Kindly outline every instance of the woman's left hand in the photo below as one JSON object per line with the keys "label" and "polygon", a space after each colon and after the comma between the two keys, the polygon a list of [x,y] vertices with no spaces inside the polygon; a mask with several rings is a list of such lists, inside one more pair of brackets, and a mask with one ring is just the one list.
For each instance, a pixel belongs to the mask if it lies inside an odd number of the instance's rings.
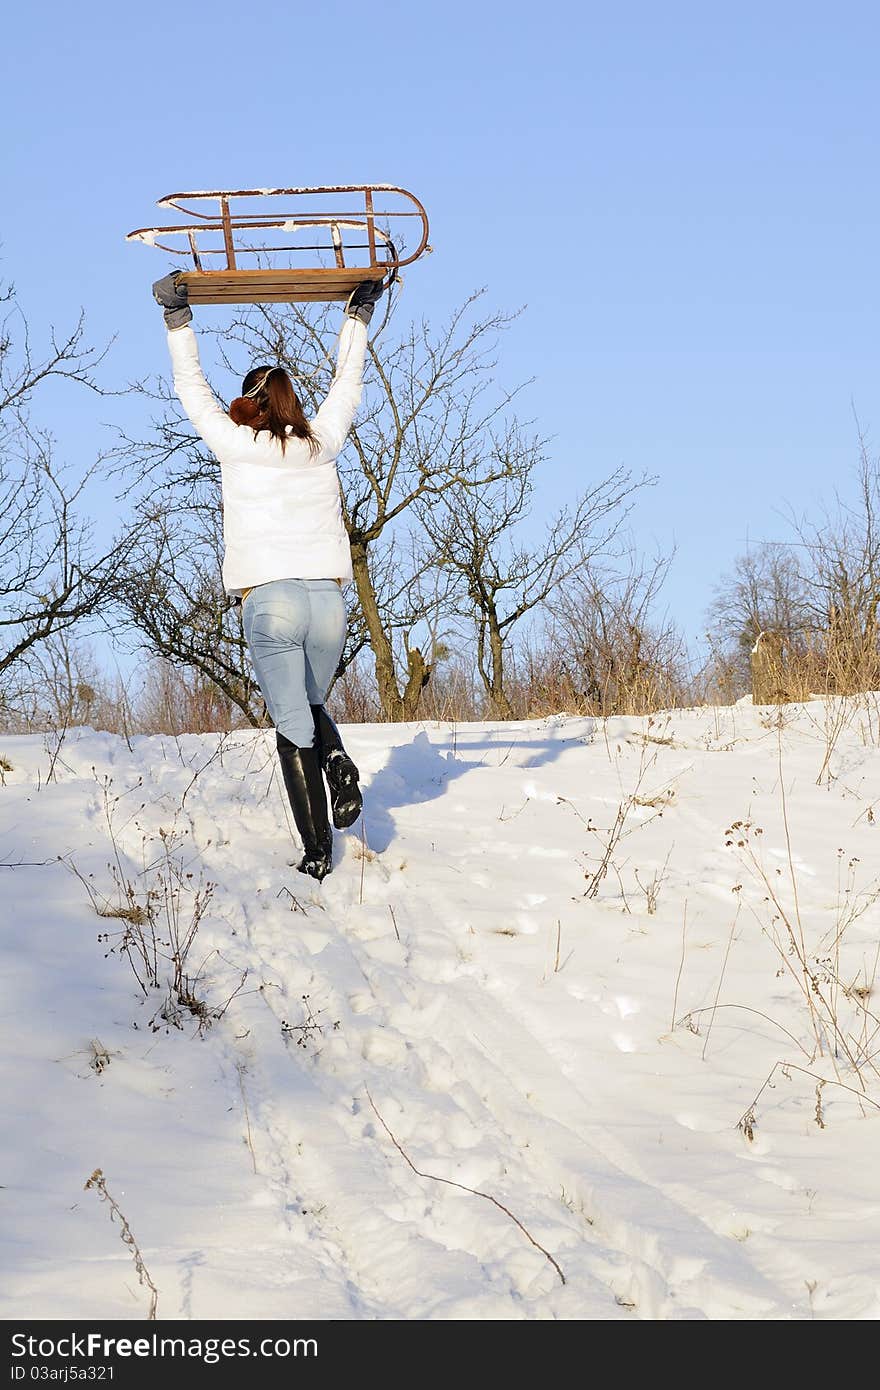
{"label": "woman's left hand", "polygon": [[376,304],[383,292],[384,286],[382,280],[367,280],[359,283],[352,292],[346,306],[346,314],[350,317],[358,319],[366,325],[370,322]]}

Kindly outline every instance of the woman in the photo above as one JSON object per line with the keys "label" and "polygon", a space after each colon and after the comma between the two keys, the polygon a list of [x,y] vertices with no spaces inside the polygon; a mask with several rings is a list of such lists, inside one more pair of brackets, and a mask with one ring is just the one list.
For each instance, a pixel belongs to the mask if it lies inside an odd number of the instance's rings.
{"label": "woman", "polygon": [[241,600],[244,632],[261,692],[276,729],[276,739],[286,790],[305,853],[298,869],[320,880],[332,869],[332,839],[321,767],[327,776],[336,827],[351,825],[361,808],[357,768],[345,752],[335,725],[323,707],[328,687],[337,669],[346,636],[346,609],[340,585],[352,577],[350,550],[342,515],[336,459],[346,440],[361,394],[368,322],[382,290],[381,282],[367,281],[358,286],[347,303],[334,378],[327,396],[313,420],[307,420],[286,371],[279,367],[256,366],[244,379],[241,396],[225,413],[202,374],[186,288],[176,272],[154,283],[153,296],[164,309],[176,391],[193,427],[220,461],[222,479],[224,532],[223,582],[227,593]]}

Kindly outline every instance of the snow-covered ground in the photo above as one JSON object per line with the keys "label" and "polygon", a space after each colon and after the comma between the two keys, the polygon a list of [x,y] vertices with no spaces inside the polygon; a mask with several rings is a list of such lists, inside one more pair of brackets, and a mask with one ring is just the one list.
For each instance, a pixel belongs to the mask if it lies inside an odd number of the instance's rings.
{"label": "snow-covered ground", "polygon": [[[83,1185],[97,1167],[135,1235],[165,1318],[482,1319],[874,1318],[880,1315],[880,1081],[872,1063],[880,905],[876,898],[880,759],[871,713],[817,702],[776,711],[736,706],[603,722],[563,717],[517,724],[353,726],[345,733],[366,787],[366,853],[357,828],[337,838],[338,867],[320,888],[288,866],[294,849],[268,733],[123,739],[90,731],[1,739],[0,835],[3,993],[2,1316],[143,1318],[149,1300],[108,1206]],[[174,866],[180,929],[188,926],[199,881],[215,885],[187,959],[210,1026],[183,1009],[177,1027],[162,1022],[163,991],[144,997],[121,947],[125,918],[98,916],[94,903],[138,917],[148,892],[160,941]],[[596,878],[619,808],[621,835]]]}

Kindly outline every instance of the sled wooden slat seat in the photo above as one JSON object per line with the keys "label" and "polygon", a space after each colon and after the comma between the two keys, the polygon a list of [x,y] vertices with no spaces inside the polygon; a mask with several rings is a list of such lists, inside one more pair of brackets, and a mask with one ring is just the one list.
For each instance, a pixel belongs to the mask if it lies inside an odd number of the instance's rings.
{"label": "sled wooden slat seat", "polygon": [[[246,304],[346,300],[358,283],[377,277],[377,272],[371,268],[350,267],[341,269],[272,269],[199,271],[187,271],[182,277],[188,288],[190,304]],[[378,272],[379,278],[383,278],[385,272]]]}
{"label": "sled wooden slat seat", "polygon": [[[381,280],[386,287],[395,280],[401,267],[413,263],[428,247],[428,219],[421,202],[406,190],[389,185],[346,186],[181,193],[167,195],[158,203],[192,219],[175,225],[136,229],[126,239],[139,240],[175,256],[189,258],[193,267],[183,274],[192,304],[237,304],[344,301],[363,280]],[[403,236],[416,230],[416,248],[404,255]],[[214,204],[210,211],[203,211],[205,203]]]}

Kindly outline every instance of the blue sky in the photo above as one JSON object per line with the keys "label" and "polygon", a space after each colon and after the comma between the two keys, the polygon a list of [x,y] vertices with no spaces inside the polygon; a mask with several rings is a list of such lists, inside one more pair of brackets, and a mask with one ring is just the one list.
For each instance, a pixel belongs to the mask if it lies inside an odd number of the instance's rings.
{"label": "blue sky", "polygon": [[[878,8],[866,3],[617,4],[447,3],[442,6],[347,3],[183,6],[155,0],[145,7],[51,2],[6,13],[0,99],[7,133],[3,146],[2,274],[13,279],[34,326],[68,323],[84,305],[94,340],[117,334],[109,371],[119,381],[165,367],[164,343],[148,285],[168,264],[158,252],[123,241],[126,230],[152,222],[154,200],[171,189],[375,181],[410,186],[428,206],[435,254],[409,271],[400,312],[442,318],[473,288],[485,285],[492,304],[528,307],[505,341],[498,374],[508,383],[535,376],[524,406],[553,440],[541,501],[548,511],[619,464],[659,476],[633,523],[641,546],[679,547],[665,599],[690,633],[698,633],[714,585],[747,540],[783,534],[780,511],[810,509],[850,483],[858,446],[852,405],[875,446],[880,428],[877,353],[880,196],[876,176]],[[101,427],[115,406],[56,392],[51,422],[63,452],[79,464],[109,440]]]}

